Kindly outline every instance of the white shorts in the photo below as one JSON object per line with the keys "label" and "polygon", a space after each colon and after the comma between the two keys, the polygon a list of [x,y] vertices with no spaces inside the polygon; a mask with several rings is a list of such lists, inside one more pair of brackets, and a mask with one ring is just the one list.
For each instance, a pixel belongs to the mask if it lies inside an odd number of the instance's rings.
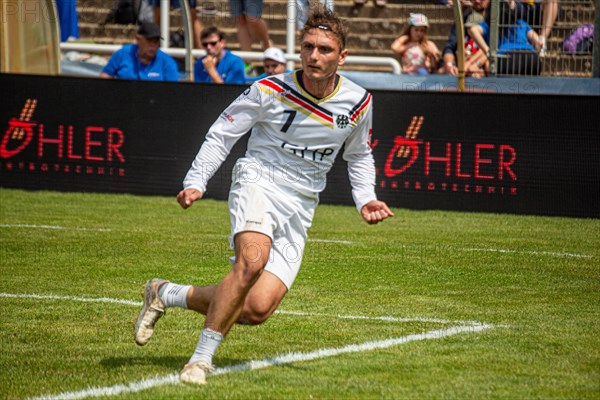
{"label": "white shorts", "polygon": [[265,269],[279,278],[289,290],[299,271],[307,236],[307,232],[311,225],[315,209],[318,203],[317,199],[307,197],[292,189],[284,186],[278,186],[263,182],[248,182],[237,178],[235,172],[229,196],[229,207],[231,222],[231,231],[230,244],[233,249],[233,239],[239,232],[250,231],[262,233],[271,238],[272,246],[270,257]]}

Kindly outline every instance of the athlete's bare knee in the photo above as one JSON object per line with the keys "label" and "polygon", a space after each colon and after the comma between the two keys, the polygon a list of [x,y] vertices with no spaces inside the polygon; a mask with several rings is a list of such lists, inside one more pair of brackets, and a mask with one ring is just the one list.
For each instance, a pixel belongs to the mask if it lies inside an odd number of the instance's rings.
{"label": "athlete's bare knee", "polygon": [[268,320],[274,311],[274,307],[267,302],[246,302],[243,307],[242,312],[238,321],[240,324],[253,325],[258,325],[263,323]]}

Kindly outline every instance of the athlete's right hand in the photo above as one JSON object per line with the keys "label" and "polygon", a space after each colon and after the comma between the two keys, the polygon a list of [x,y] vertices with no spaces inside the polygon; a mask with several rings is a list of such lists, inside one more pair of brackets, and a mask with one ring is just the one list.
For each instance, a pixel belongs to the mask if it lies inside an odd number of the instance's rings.
{"label": "athlete's right hand", "polygon": [[202,198],[203,194],[202,192],[196,189],[190,188],[191,189],[186,189],[179,192],[177,196],[177,200],[182,208],[186,209],[190,207],[193,203],[195,201]]}

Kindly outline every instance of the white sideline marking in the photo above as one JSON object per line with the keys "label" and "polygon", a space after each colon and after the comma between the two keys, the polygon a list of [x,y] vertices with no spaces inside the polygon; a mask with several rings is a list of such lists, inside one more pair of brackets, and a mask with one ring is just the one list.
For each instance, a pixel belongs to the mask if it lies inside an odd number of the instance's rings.
{"label": "white sideline marking", "polygon": [[546,251],[524,250],[500,249],[491,248],[461,247],[456,247],[449,245],[439,245],[405,244],[401,245],[405,247],[438,249],[445,250],[450,249],[458,251],[473,252],[485,252],[506,253],[517,254],[540,255],[556,257],[563,257],[586,258],[592,258],[595,256],[591,255],[578,253],[560,252]]}
{"label": "white sideline marking", "polygon": [[50,225],[40,225],[18,224],[0,224],[0,227],[9,228],[20,228],[43,229],[63,230],[80,231],[88,231],[109,232],[113,229],[105,228],[95,228],[73,227],[69,227]]}
{"label": "white sideline marking", "polygon": [[[392,322],[423,322],[445,324],[454,324],[459,323],[465,325],[477,326],[482,324],[476,321],[454,320],[446,320],[433,318],[417,317],[370,316],[358,316],[334,314],[314,313],[296,311],[276,310],[275,313],[295,316],[322,317],[355,320],[374,320]],[[141,306],[144,302],[138,301],[126,300],[110,298],[88,298],[72,296],[47,295],[33,294],[22,294],[0,293],[0,298],[24,298],[39,299],[62,300],[66,300],[82,302],[96,302],[122,304],[136,306]]]}
{"label": "white sideline marking", "polygon": [[404,317],[382,316],[362,316],[344,315],[336,314],[314,313],[302,312],[294,311],[276,310],[275,313],[290,315],[306,316],[313,317],[325,317],[354,320],[374,320],[392,322],[422,322],[446,324],[451,324],[458,323],[468,325],[481,325],[481,323],[476,321],[456,320],[447,320],[434,318],[418,317]]}
{"label": "white sideline marking", "polygon": [[[480,324],[476,326],[455,326],[440,330],[434,330],[419,334],[413,334],[401,337],[349,345],[337,348],[326,348],[304,353],[296,352],[281,355],[271,358],[260,360],[255,360],[244,363],[218,368],[208,375],[221,375],[234,372],[246,371],[299,362],[309,361],[322,358],[336,356],[342,354],[361,352],[387,348],[414,341],[438,339],[466,332],[478,332],[495,327],[491,325]],[[30,400],[51,400],[66,399],[73,400],[91,397],[110,396],[137,392],[158,386],[180,383],[178,374],[171,374],[161,377],[149,378],[135,382],[103,387],[92,387],[80,391],[66,392],[55,395],[48,395],[32,398]]]}
{"label": "white sideline marking", "polygon": [[87,298],[71,296],[46,295],[32,294],[22,294],[0,293],[0,297],[13,298],[21,298],[42,299],[63,300],[67,300],[83,302],[97,302],[110,303],[123,304],[137,306],[141,306],[143,303],[139,301],[124,300],[109,298]]}
{"label": "white sideline marking", "polygon": [[575,253],[557,252],[545,251],[537,251],[517,250],[501,249],[479,248],[459,248],[464,251],[483,252],[488,252],[507,253],[520,254],[539,255],[543,255],[559,257],[589,258],[594,256],[590,255]]}
{"label": "white sideline marking", "polygon": [[309,238],[308,240],[309,242],[326,243],[344,244],[349,245],[353,243],[351,241],[343,240],[335,240],[323,239],[313,238]]}

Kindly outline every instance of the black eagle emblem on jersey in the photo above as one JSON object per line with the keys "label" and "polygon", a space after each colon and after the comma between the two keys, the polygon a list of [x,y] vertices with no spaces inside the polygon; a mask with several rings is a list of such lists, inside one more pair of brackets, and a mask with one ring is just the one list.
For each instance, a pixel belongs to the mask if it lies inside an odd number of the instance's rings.
{"label": "black eagle emblem on jersey", "polygon": [[336,123],[338,128],[343,129],[347,127],[349,123],[349,116],[345,115],[338,115],[336,119]]}

